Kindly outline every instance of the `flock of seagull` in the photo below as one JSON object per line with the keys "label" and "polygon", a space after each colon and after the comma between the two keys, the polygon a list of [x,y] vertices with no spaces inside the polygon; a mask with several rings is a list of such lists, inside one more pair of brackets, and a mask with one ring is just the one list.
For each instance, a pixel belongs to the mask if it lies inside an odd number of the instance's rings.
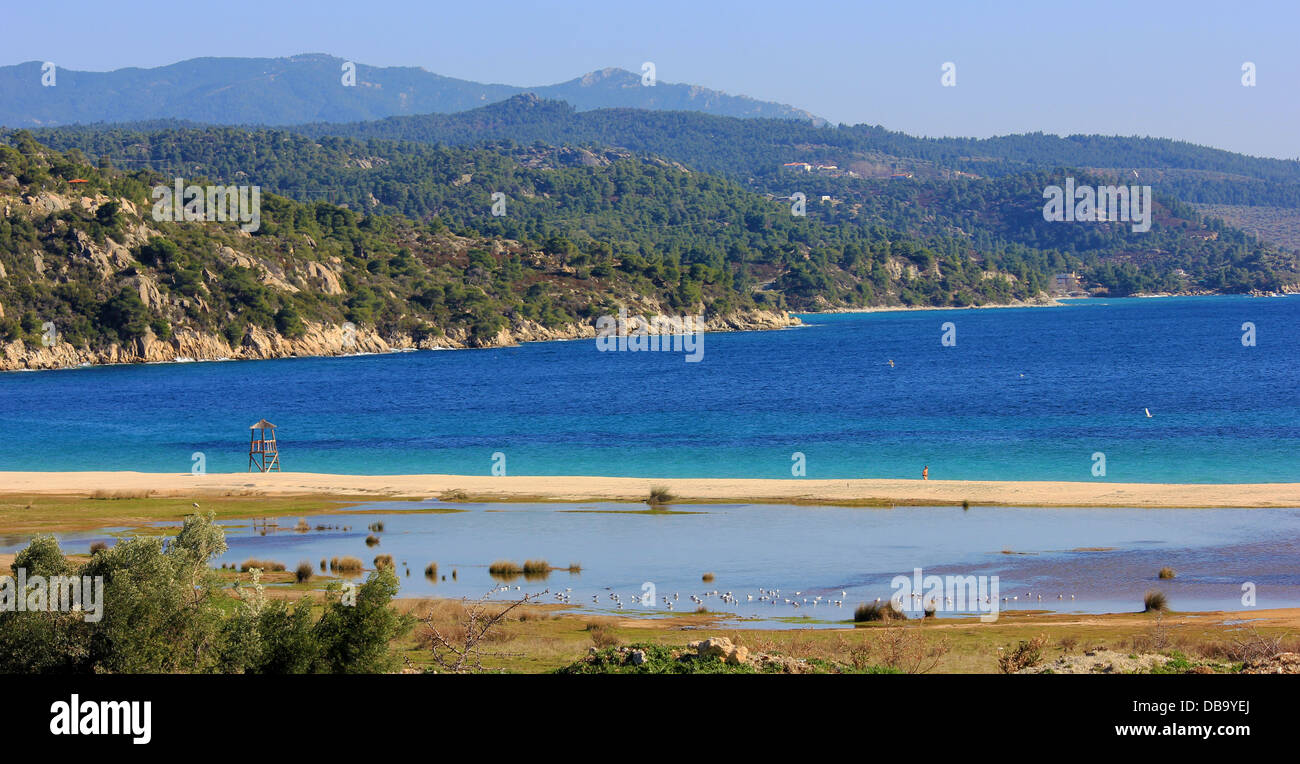
{"label": "flock of seagull", "polygon": [[[756,595],[751,593],[736,594],[731,591],[710,590],[698,594],[688,593],[686,599],[698,608],[705,608],[710,598],[732,607],[754,603],[765,603],[772,606],[787,605],[795,609],[810,607],[843,607],[848,596],[846,590],[840,590],[839,596],[815,595],[801,591],[783,594],[781,589],[768,589],[760,587]],[[634,593],[625,597],[607,586],[605,597],[614,608],[621,611],[626,604],[647,607],[659,605],[671,612],[680,603],[680,593],[659,597],[657,604],[652,593]],[[920,593],[910,593],[911,609],[937,610],[938,598],[926,598]],[[552,593],[552,598],[559,604],[572,604],[574,595],[571,587]],[[1043,602],[1043,594],[1027,591],[1022,599],[1029,603]],[[503,585],[493,588],[492,593],[501,592],[521,591],[521,586]],[[1021,595],[1001,596],[1001,603],[1008,606],[1021,601]],[[601,606],[601,594],[591,594],[591,604]],[[945,607],[951,608],[954,602],[952,597],[946,595],[943,599]],[[993,597],[985,594],[981,604],[992,605]],[[1056,599],[1064,602],[1066,595],[1057,593]],[[1068,600],[1076,600],[1076,594],[1068,594]],[[877,596],[875,603],[880,604],[883,600]]]}

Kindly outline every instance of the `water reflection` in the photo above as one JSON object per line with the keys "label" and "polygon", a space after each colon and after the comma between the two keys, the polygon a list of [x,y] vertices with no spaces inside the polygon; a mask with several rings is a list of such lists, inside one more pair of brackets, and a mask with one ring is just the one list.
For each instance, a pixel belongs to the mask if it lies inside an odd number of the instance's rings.
{"label": "water reflection", "polygon": [[[400,573],[400,596],[476,597],[490,591],[500,599],[543,590],[555,601],[588,611],[665,615],[699,607],[772,626],[850,623],[855,605],[891,596],[891,579],[922,567],[927,574],[999,576],[1004,610],[1050,610],[1068,612],[1131,612],[1140,610],[1144,592],[1155,587],[1166,593],[1174,610],[1250,610],[1242,604],[1243,585],[1254,585],[1258,608],[1300,607],[1300,572],[1295,553],[1300,537],[1300,509],[1110,509],[910,507],[894,509],[743,505],[680,506],[681,513],[629,513],[627,504],[467,504],[450,513],[442,502],[383,502],[356,508],[365,512],[306,517],[309,531],[301,531],[298,517],[226,522],[229,549],[215,564],[238,565],[248,558],[284,562],[328,560],[332,575],[361,578],[377,555],[390,557]],[[111,540],[105,531],[60,536],[66,550],[80,551],[95,540]],[[27,540],[10,537],[0,551],[13,551]],[[1175,579],[1157,579],[1165,565],[1178,571]]]}

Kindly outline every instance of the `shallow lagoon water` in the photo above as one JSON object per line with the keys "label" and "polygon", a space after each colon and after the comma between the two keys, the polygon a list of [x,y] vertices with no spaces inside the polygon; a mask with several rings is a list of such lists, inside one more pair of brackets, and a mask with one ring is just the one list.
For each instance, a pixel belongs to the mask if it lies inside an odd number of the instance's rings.
{"label": "shallow lagoon water", "polygon": [[[351,530],[292,531],[299,517],[277,517],[280,528],[263,535],[248,521],[227,522],[229,550],[217,563],[237,563],[250,558],[276,560],[292,568],[299,562],[352,554],[369,564],[378,553],[396,559],[403,597],[477,597],[500,585],[486,569],[492,561],[542,558],[561,568],[580,563],[580,575],[557,569],[542,581],[513,580],[497,598],[547,590],[546,602],[562,591],[573,608],[596,613],[668,614],[662,597],[674,598],[674,612],[694,611],[689,595],[701,596],[708,609],[771,627],[836,625],[851,620],[855,605],[892,595],[891,580],[921,566],[925,574],[999,576],[1000,595],[1019,598],[1001,606],[1005,610],[1039,609],[1087,613],[1140,611],[1143,592],[1154,587],[1166,592],[1175,611],[1252,610],[1242,604],[1242,583],[1256,585],[1256,608],[1300,607],[1300,509],[1168,509],[953,507],[850,508],[766,505],[675,505],[673,514],[645,514],[642,504],[452,504],[431,502],[375,502],[347,512],[305,517],[312,526],[350,526]],[[65,548],[76,552],[105,533],[66,535]],[[659,598],[652,608],[634,603],[648,581]],[[790,606],[783,600],[819,597],[845,604]],[[380,545],[365,546],[368,525],[383,522]],[[432,560],[447,579],[431,583],[422,573]],[[779,604],[757,601],[761,590],[780,589]],[[1177,569],[1177,578],[1158,582],[1156,572],[1165,564]],[[705,592],[731,592],[741,601],[730,604]],[[705,571],[716,574],[713,583],[701,582]],[[621,597],[621,611],[610,595]]]}

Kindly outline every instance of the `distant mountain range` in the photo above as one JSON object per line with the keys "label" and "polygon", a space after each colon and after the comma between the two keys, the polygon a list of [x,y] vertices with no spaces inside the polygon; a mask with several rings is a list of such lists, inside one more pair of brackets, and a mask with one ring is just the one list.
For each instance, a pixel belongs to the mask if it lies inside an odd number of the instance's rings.
{"label": "distant mountain range", "polygon": [[653,87],[642,85],[642,75],[613,67],[595,71],[569,81],[537,87],[485,84],[438,75],[416,67],[376,67],[355,63],[355,86],[344,86],[346,59],[323,54],[306,54],[283,58],[196,58],[157,68],[127,68],[102,73],[55,68],[53,86],[43,85],[41,61],[0,67],[0,125],[17,128],[165,119],[224,124],[288,125],[312,122],[352,122],[395,116],[465,111],[530,92],[543,98],[563,100],[582,110],[612,107],[700,112],[723,116],[786,119],[821,124],[823,120],[801,109],[686,84],[657,81]]}

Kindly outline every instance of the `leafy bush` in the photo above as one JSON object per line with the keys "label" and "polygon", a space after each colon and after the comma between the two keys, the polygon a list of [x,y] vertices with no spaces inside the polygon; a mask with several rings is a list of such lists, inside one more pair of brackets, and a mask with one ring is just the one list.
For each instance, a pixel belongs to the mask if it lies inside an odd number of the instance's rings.
{"label": "leafy bush", "polygon": [[0,673],[205,673],[210,672],[309,673],[366,673],[392,670],[397,661],[388,644],[411,627],[412,621],[388,608],[397,590],[397,579],[390,566],[377,571],[350,596],[336,584],[319,620],[313,617],[313,604],[307,597],[294,605],[265,598],[256,564],[250,587],[236,584],[238,602],[232,611],[219,576],[209,565],[227,549],[223,532],[211,514],[188,516],[176,538],[134,537],[99,551],[78,571],[66,561],[52,537],[38,537],[17,555],[15,562],[44,575],[73,574],[103,578],[103,620],[88,623],[81,612],[0,612]]}

